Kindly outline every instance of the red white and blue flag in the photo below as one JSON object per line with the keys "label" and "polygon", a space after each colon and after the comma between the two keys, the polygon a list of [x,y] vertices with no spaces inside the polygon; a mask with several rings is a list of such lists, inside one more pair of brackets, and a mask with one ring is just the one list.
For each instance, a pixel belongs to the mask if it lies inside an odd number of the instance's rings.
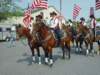
{"label": "red white and blue flag", "polygon": [[48,7],[48,5],[47,0],[35,0],[32,4],[31,8],[33,9],[38,8],[42,8],[47,9]]}
{"label": "red white and blue flag", "polygon": [[28,15],[23,18],[23,22],[25,26],[25,27],[29,27],[29,23],[30,24],[32,20],[31,21],[31,17],[32,16]]}
{"label": "red white and blue flag", "polygon": [[25,10],[24,15],[23,22],[25,26],[25,27],[29,27],[30,23],[31,23],[31,19],[32,17],[31,16],[32,10],[29,6],[29,4],[27,10]]}
{"label": "red white and blue flag", "polygon": [[73,20],[76,20],[77,16],[78,16],[81,9],[81,7],[80,6],[75,4],[73,10]]}
{"label": "red white and blue flag", "polygon": [[23,23],[24,23],[27,28],[31,22],[31,14],[33,9],[38,8],[42,8],[47,9],[48,7],[48,5],[47,0],[34,0],[30,8],[28,4],[28,6],[27,10],[25,10],[24,14]]}

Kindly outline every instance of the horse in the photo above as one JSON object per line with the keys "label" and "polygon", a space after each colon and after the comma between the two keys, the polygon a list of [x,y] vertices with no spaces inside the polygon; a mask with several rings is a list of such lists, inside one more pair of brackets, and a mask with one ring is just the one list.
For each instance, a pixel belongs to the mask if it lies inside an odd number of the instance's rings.
{"label": "horse", "polygon": [[[99,54],[100,56],[100,28],[96,27],[95,30],[95,34],[93,34],[93,32],[91,28],[87,28],[85,25],[83,28],[84,32],[86,35],[84,39],[86,46],[86,50],[87,48],[86,52],[87,56],[91,51],[93,55],[94,54],[93,45],[94,42],[97,42],[98,46],[98,49],[97,54]],[[88,45],[90,45],[90,49],[88,49]]]}
{"label": "horse", "polygon": [[[70,26],[62,24],[62,30],[64,35],[63,36],[61,39],[61,47],[63,51],[63,58],[65,58],[65,53],[68,53],[68,59],[70,59],[70,55],[71,47],[71,43],[73,39],[72,32],[72,28]],[[66,51],[66,49],[67,49],[67,50]]]}
{"label": "horse", "polygon": [[[50,65],[53,65],[53,60],[52,56],[53,48],[57,47],[56,46],[57,41],[56,40],[54,36],[54,34],[51,30],[50,27],[47,26],[42,22],[39,23],[37,23],[35,28],[34,26],[36,32],[37,32],[39,38],[41,43],[42,43],[42,46],[45,51],[45,56],[47,60],[45,61],[48,62],[48,56],[50,60]],[[68,48],[68,54],[69,52],[68,57],[70,60],[70,40],[68,36],[66,37],[64,37],[62,38],[60,43],[63,50],[62,49],[63,53],[63,58],[65,56],[65,52],[64,48]]]}
{"label": "horse", "polygon": [[41,64],[41,60],[40,51],[39,49],[40,45],[38,42],[38,40],[36,36],[34,35],[36,34],[30,34],[30,32],[29,28],[24,27],[20,25],[16,26],[17,39],[21,39],[19,38],[23,37],[27,38],[28,42],[28,44],[32,53],[32,61],[33,59],[32,63],[35,62],[35,56],[34,49],[36,49],[38,57],[38,64]]}
{"label": "horse", "polygon": [[[91,29],[86,27],[87,26],[79,25],[78,24],[77,31],[77,36],[76,37],[77,41],[81,41],[80,42],[80,47],[82,51],[82,46],[83,42],[85,42],[86,50],[86,55],[87,55],[92,52],[93,54],[94,52],[93,47],[94,37],[93,33]],[[90,44],[90,48],[89,50],[89,46]],[[78,43],[77,46],[78,48]],[[79,39],[80,40],[78,40],[78,39]]]}
{"label": "horse", "polygon": [[97,41],[98,45],[98,49],[97,54],[100,55],[100,27],[96,27],[96,32],[95,41]]}
{"label": "horse", "polygon": [[[82,48],[83,38],[82,32],[83,34],[82,27],[79,25],[78,24],[76,31],[75,42],[76,40],[76,51],[81,51]],[[79,44],[80,44],[80,45],[79,46]]]}

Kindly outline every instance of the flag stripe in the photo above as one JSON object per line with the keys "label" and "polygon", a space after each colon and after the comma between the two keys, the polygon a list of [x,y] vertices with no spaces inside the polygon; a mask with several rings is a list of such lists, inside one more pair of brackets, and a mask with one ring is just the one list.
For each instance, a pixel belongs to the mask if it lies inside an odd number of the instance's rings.
{"label": "flag stripe", "polygon": [[33,9],[36,8],[47,8],[48,6],[48,5],[47,1],[43,0],[35,0],[32,4],[31,8]]}
{"label": "flag stripe", "polygon": [[47,9],[48,5],[46,1],[43,1],[39,4],[35,6],[38,8],[43,8]]}
{"label": "flag stripe", "polygon": [[96,0],[96,10],[100,9],[100,0]]}

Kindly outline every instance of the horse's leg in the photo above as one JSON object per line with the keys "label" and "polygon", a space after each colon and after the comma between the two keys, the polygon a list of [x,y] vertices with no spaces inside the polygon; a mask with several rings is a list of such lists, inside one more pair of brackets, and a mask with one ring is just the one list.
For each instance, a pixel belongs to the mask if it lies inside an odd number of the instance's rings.
{"label": "horse's leg", "polygon": [[85,41],[86,52],[86,55],[90,54],[89,53],[88,45],[88,41],[86,40]]}
{"label": "horse's leg", "polygon": [[74,38],[72,38],[72,47],[76,46],[75,45],[74,42]]}
{"label": "horse's leg", "polygon": [[90,44],[90,52],[94,55],[93,43],[92,41]]}
{"label": "horse's leg", "polygon": [[98,55],[100,55],[100,45],[98,45],[99,47]]}
{"label": "horse's leg", "polygon": [[76,52],[78,52],[78,40],[76,38]]}
{"label": "horse's leg", "polygon": [[34,63],[35,61],[35,57],[34,48],[30,43],[29,41],[28,44],[31,50],[32,54],[32,59]]}
{"label": "horse's leg", "polygon": [[68,47],[68,58],[69,60],[71,56],[70,53],[71,49],[72,48]]}
{"label": "horse's leg", "polygon": [[84,38],[80,38],[80,46],[79,50],[82,51],[82,46]]}
{"label": "horse's leg", "polygon": [[43,48],[45,53],[45,64],[49,63],[48,62],[48,52],[46,48]]}
{"label": "horse's leg", "polygon": [[65,59],[65,46],[61,46],[62,51],[63,55],[62,58]]}
{"label": "horse's leg", "polygon": [[48,49],[50,57],[50,66],[54,65],[53,64],[53,60],[52,53],[52,48],[50,46]]}
{"label": "horse's leg", "polygon": [[98,47],[99,51],[98,50],[97,54],[100,55],[100,40],[98,40],[97,43],[98,43]]}
{"label": "horse's leg", "polygon": [[73,35],[72,38],[72,42],[74,48],[76,44],[76,38],[74,37],[77,37]]}
{"label": "horse's leg", "polygon": [[35,61],[35,57],[34,48],[31,48],[32,55],[32,59],[34,63]]}
{"label": "horse's leg", "polygon": [[68,49],[67,53],[68,51],[67,55],[68,53],[68,59],[70,59],[70,44],[67,45],[67,51]]}
{"label": "horse's leg", "polygon": [[40,65],[41,63],[41,59],[39,47],[37,47],[37,52],[39,63]]}

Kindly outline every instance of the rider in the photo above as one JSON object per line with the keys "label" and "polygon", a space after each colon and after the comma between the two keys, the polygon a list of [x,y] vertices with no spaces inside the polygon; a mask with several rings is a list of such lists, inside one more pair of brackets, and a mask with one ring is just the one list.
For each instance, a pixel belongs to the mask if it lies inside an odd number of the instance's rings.
{"label": "rider", "polygon": [[[85,25],[86,27],[85,20],[82,16],[80,19],[80,24],[81,30]],[[81,45],[83,42],[83,40],[85,36],[85,33],[82,31],[79,35]]]}
{"label": "rider", "polygon": [[38,23],[42,22],[43,16],[41,15],[37,15],[36,17],[36,21],[35,19],[36,23]]}
{"label": "rider", "polygon": [[50,28],[53,29],[54,33],[55,32],[56,37],[58,41],[57,45],[59,45],[61,37],[61,30],[60,32],[61,28],[61,22],[60,22],[56,12],[52,11],[54,12],[50,13],[51,20],[50,21],[50,26],[51,24]]}
{"label": "rider", "polygon": [[[90,29],[92,30],[94,37],[95,35],[95,30],[96,24],[96,20],[94,15],[90,15],[90,20],[91,18],[90,23]],[[94,38],[95,40],[95,37]]]}
{"label": "rider", "polygon": [[80,19],[80,25],[82,26],[86,26],[85,20],[82,16]]}
{"label": "rider", "polygon": [[42,19],[42,22],[46,24],[46,22],[44,18],[44,13],[42,12],[40,12],[41,17],[42,15],[41,21]]}

